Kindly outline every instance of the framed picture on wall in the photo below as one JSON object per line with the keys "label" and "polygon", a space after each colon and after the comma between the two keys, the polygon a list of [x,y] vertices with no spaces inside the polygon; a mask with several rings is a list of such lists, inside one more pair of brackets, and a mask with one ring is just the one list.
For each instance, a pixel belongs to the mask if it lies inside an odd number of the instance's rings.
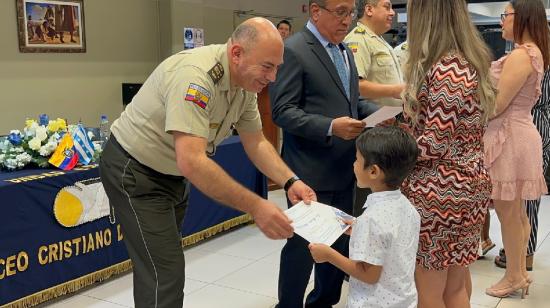
{"label": "framed picture on wall", "polygon": [[49,53],[53,52],[66,53],[81,53],[86,52],[83,0],[16,0],[16,5],[18,28],[19,48],[21,52],[32,53]]}

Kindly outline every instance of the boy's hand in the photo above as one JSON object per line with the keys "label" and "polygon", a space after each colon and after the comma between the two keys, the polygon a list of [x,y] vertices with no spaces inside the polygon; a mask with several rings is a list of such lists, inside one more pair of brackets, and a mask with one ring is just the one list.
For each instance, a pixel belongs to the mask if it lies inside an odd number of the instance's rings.
{"label": "boy's hand", "polygon": [[345,232],[344,234],[351,236],[353,225],[353,223],[356,221],[354,220],[343,220],[341,221],[350,226]]}
{"label": "boy's hand", "polygon": [[309,247],[312,256],[316,263],[323,263],[329,261],[331,255],[334,251],[334,249],[324,244],[320,244],[310,243],[308,247]]}

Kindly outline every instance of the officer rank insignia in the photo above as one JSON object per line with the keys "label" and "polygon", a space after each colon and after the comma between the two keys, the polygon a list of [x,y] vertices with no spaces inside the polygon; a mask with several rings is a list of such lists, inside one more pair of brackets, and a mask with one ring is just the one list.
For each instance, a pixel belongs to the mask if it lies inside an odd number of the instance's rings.
{"label": "officer rank insignia", "polygon": [[185,100],[193,103],[203,109],[205,109],[211,96],[210,92],[206,89],[196,84],[191,83],[188,88],[185,96]]}
{"label": "officer rank insignia", "polygon": [[366,30],[362,28],[358,27],[357,27],[354,32],[355,33],[359,34],[363,34],[366,33]]}
{"label": "officer rank insignia", "polygon": [[207,72],[212,79],[214,83],[215,84],[216,84],[220,81],[224,74],[224,69],[222,64],[218,62]]}
{"label": "officer rank insignia", "polygon": [[356,42],[350,42],[347,44],[348,48],[350,48],[353,53],[356,53],[358,49],[358,43]]}

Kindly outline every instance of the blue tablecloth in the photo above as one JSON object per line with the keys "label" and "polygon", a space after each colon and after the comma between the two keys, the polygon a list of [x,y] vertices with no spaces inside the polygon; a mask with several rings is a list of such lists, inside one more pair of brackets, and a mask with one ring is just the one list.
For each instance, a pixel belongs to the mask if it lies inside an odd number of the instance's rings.
{"label": "blue tablecloth", "polygon": [[[75,182],[99,177],[98,166],[89,166],[70,171],[47,169],[37,169],[12,172],[0,172],[0,208],[1,212],[0,235],[0,305],[11,303],[28,306],[73,291],[109,276],[129,269],[130,265],[118,224],[111,224],[106,217],[72,228],[63,227],[56,220],[53,213],[53,206],[56,195],[62,187],[72,186]],[[194,243],[217,232],[250,220],[243,213],[221,205],[211,200],[192,187],[190,201],[182,229],[185,244]],[[266,179],[252,164],[246,156],[238,137],[234,136],[225,141],[218,149],[214,160],[239,182],[264,197],[267,195]]]}

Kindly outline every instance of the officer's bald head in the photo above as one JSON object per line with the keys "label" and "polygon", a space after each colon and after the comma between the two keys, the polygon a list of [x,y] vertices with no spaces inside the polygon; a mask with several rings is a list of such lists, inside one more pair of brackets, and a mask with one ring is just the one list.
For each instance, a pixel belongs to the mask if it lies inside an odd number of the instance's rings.
{"label": "officer's bald head", "polygon": [[231,41],[240,45],[247,49],[254,46],[261,45],[265,43],[270,44],[276,43],[283,44],[279,33],[274,25],[267,19],[259,17],[255,17],[245,21],[235,29],[231,37]]}
{"label": "officer's bald head", "polygon": [[284,47],[282,39],[276,27],[269,21],[263,18],[253,18],[244,22],[236,28],[227,45],[230,72],[232,84],[240,87],[248,91],[259,93],[270,82],[275,80],[278,67],[282,64]]}

